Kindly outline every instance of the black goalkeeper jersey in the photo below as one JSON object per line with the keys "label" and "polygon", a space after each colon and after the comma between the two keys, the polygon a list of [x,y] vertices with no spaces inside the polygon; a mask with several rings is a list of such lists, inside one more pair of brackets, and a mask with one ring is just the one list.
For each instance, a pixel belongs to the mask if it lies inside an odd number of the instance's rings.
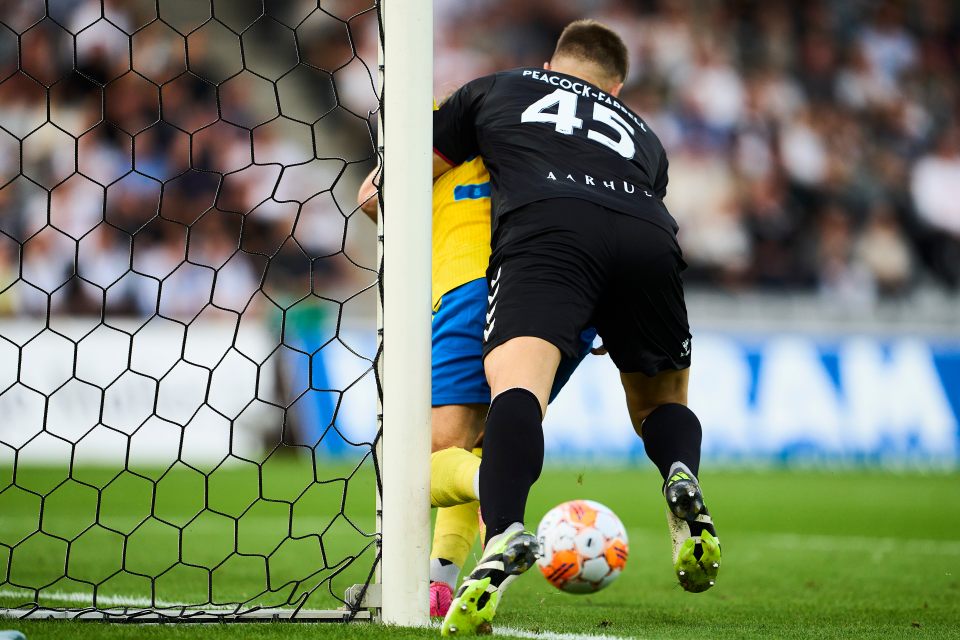
{"label": "black goalkeeper jersey", "polygon": [[678,226],[661,201],[666,193],[668,164],[662,144],[646,123],[623,103],[589,83],[574,76],[535,68],[520,68],[483,77],[464,85],[434,112],[434,149],[454,166],[480,154],[491,174],[494,228],[506,213],[528,204],[549,198],[577,198],[650,221],[675,234]]}

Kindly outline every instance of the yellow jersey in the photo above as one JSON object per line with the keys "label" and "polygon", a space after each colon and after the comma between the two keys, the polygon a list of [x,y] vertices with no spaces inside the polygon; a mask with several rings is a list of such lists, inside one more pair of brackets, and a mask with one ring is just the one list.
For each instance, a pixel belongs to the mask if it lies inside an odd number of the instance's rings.
{"label": "yellow jersey", "polygon": [[449,170],[436,179],[433,186],[432,279],[432,298],[434,310],[438,310],[441,297],[448,292],[468,282],[485,276],[491,252],[490,246],[491,222],[490,178],[482,159],[477,157]]}

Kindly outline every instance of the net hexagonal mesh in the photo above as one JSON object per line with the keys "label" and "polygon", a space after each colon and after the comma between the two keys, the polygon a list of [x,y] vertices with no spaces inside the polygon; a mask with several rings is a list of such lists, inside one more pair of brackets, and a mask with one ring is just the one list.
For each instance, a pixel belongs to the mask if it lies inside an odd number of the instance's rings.
{"label": "net hexagonal mesh", "polygon": [[103,615],[235,618],[260,612],[342,609],[345,620],[362,611],[342,598],[346,586],[370,583],[378,561],[375,360],[378,349],[374,322],[378,277],[375,228],[355,206],[356,188],[378,155],[370,117],[378,110],[376,54],[379,18],[376,0],[305,1],[297,0],[11,0],[0,7],[0,568],[0,607],[15,614],[74,611]]}

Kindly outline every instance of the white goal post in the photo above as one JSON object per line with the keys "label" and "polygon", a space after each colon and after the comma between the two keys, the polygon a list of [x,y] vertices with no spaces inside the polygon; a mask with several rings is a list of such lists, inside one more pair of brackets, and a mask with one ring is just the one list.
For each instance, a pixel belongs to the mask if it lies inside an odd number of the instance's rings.
{"label": "white goal post", "polygon": [[382,478],[382,559],[380,568],[381,620],[387,624],[422,626],[429,622],[428,600],[430,529],[429,484],[431,364],[430,302],[432,197],[432,129],[433,9],[430,0],[382,0],[381,80],[382,96],[380,132],[384,166],[379,225],[382,302],[380,316],[383,350],[379,361],[382,390],[382,438],[380,442]]}

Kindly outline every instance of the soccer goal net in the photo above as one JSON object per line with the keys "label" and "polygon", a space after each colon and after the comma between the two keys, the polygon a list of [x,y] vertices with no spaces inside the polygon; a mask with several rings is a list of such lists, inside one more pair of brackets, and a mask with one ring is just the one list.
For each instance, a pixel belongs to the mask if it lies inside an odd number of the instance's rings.
{"label": "soccer goal net", "polygon": [[[10,0],[0,3],[0,616],[122,620],[238,621],[261,618],[347,621],[374,618],[413,625],[426,619],[429,419],[429,137],[431,13],[391,0]],[[368,172],[382,165],[380,227],[356,207],[357,187]]]}

